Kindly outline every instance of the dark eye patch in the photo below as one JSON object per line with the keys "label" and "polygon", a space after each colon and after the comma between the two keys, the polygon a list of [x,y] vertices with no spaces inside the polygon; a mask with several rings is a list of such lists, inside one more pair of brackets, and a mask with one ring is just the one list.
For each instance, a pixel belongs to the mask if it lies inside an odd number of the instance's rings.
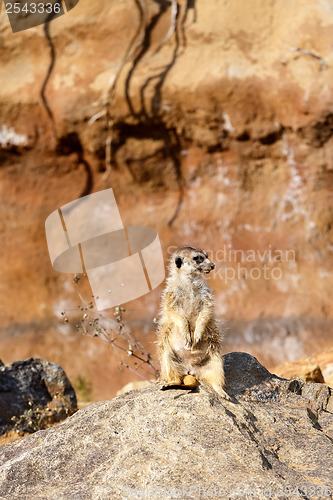
{"label": "dark eye patch", "polygon": [[182,266],[182,258],[178,257],[175,259],[175,263],[178,269]]}
{"label": "dark eye patch", "polygon": [[198,255],[194,257],[193,260],[197,263],[202,263],[204,261],[204,257],[200,255]]}

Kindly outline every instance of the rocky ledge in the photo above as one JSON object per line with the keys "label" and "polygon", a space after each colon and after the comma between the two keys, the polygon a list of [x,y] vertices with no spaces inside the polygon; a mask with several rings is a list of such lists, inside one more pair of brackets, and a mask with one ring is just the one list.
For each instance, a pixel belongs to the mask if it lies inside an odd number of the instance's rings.
{"label": "rocky ledge", "polygon": [[331,499],[333,460],[333,391],[326,385],[306,382],[300,379],[286,380],[269,373],[253,356],[237,352],[224,355],[228,390],[233,400],[227,401],[220,398],[207,387],[201,386],[194,391],[175,389],[162,391],[155,385],[126,393],[110,401],[98,402],[79,411],[59,425],[35,433],[0,449],[0,498],[92,499],[121,498],[254,498],[259,499],[292,498]]}

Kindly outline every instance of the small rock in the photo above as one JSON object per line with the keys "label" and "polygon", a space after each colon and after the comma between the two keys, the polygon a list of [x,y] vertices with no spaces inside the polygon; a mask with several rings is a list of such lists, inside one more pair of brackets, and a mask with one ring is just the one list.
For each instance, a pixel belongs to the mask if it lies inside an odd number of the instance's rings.
{"label": "small rock", "polygon": [[290,379],[295,378],[300,378],[308,382],[312,382],[325,383],[324,378],[322,372],[320,368],[317,364],[309,362],[310,361],[301,360],[298,362],[287,362],[280,365],[273,370],[279,376]]}
{"label": "small rock", "polygon": [[76,395],[63,369],[56,364],[43,360],[31,358],[22,361],[17,361],[7,365],[0,366],[0,436],[13,430],[23,434],[45,428],[72,415],[77,409]]}

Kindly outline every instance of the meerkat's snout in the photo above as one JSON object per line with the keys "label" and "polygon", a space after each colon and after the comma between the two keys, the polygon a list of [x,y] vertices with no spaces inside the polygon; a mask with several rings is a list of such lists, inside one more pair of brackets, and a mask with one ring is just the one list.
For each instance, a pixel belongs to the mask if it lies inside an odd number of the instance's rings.
{"label": "meerkat's snout", "polygon": [[209,274],[215,267],[215,264],[207,258],[203,260],[203,262],[199,269],[205,274]]}
{"label": "meerkat's snout", "polygon": [[210,269],[209,269],[206,271],[205,272],[207,275],[210,271],[214,270],[215,266],[215,264],[210,261]]}

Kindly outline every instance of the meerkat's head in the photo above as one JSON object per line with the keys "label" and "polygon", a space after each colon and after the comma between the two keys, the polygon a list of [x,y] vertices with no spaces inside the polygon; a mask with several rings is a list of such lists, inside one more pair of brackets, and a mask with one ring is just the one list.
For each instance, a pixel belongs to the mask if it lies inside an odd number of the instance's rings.
{"label": "meerkat's head", "polygon": [[170,270],[172,274],[179,273],[190,275],[208,274],[212,270],[215,268],[215,264],[209,260],[208,256],[206,251],[194,247],[186,246],[177,249],[173,254],[170,260]]}

